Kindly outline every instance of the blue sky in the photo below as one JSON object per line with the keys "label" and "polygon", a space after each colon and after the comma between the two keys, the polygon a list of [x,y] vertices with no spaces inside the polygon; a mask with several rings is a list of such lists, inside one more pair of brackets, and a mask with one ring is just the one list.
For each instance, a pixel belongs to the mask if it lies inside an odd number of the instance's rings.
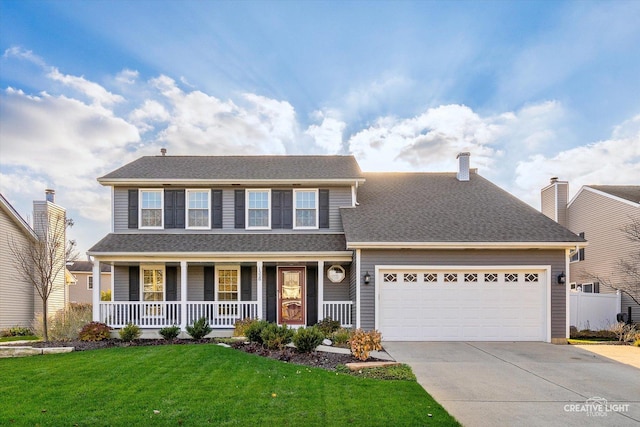
{"label": "blue sky", "polygon": [[165,146],[170,154],[354,154],[364,170],[455,171],[457,152],[471,151],[471,166],[479,168],[479,173],[537,208],[540,190],[553,175],[569,181],[572,194],[585,184],[640,184],[640,2],[634,1],[388,1],[35,1],[0,0],[0,191],[25,218],[30,216],[32,201],[44,198],[44,188],[56,188],[58,203],[66,207],[76,224],[68,236],[77,240],[82,253],[110,230],[110,191],[96,183],[96,178],[140,156],[158,153]]}

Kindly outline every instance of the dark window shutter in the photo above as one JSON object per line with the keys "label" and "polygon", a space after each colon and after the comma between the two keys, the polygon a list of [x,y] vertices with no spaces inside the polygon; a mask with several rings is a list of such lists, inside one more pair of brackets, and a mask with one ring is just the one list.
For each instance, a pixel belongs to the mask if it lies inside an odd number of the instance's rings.
{"label": "dark window shutter", "polygon": [[170,229],[175,228],[175,192],[172,190],[164,190],[164,229]]}
{"label": "dark window shutter", "polygon": [[185,190],[175,190],[175,228],[180,228],[185,229],[185,218],[186,212],[185,214],[186,207],[185,194]]}
{"label": "dark window shutter", "polygon": [[283,191],[282,200],[282,229],[293,229],[293,190]]}
{"label": "dark window shutter", "polygon": [[272,190],[271,195],[271,229],[282,229],[282,208],[283,190]]}
{"label": "dark window shutter", "polygon": [[165,190],[164,195],[164,225],[165,229],[176,228],[185,228],[185,190]]}
{"label": "dark window shutter", "polygon": [[317,288],[317,267],[307,267],[307,275],[306,279],[307,283],[307,326],[315,325],[318,321]]}
{"label": "dark window shutter", "polygon": [[594,282],[593,285],[593,293],[599,293],[599,282]]}
{"label": "dark window shutter", "polygon": [[329,189],[319,189],[319,228],[329,228]]}
{"label": "dark window shutter", "polygon": [[214,280],[215,282],[214,267],[212,266],[204,266],[204,301],[215,301],[215,287]]}
{"label": "dark window shutter", "polygon": [[168,266],[170,267],[166,267],[166,301],[177,301],[178,299],[177,295],[178,275],[177,267],[173,266]]}
{"label": "dark window shutter", "polygon": [[222,228],[222,208],[223,210],[222,201],[222,194],[223,196],[222,190],[212,190],[212,209],[211,228]]}
{"label": "dark window shutter", "polygon": [[128,192],[128,229],[138,229],[138,189],[129,189]]}
{"label": "dark window shutter", "polygon": [[129,266],[129,301],[140,301],[140,266]]}
{"label": "dark window shutter", "polygon": [[251,266],[241,266],[241,290],[240,301],[251,301]]}
{"label": "dark window shutter", "polygon": [[245,190],[235,190],[235,229],[241,229],[245,228]]}
{"label": "dark window shutter", "polygon": [[266,320],[270,322],[276,322],[277,318],[276,314],[276,310],[277,284],[277,273],[275,265],[274,267],[265,267],[266,285]]}
{"label": "dark window shutter", "polygon": [[[579,254],[578,261],[582,261],[585,260],[585,250],[586,249],[583,248],[579,249]],[[585,238],[585,234],[584,232],[580,232],[579,235],[580,237]]]}

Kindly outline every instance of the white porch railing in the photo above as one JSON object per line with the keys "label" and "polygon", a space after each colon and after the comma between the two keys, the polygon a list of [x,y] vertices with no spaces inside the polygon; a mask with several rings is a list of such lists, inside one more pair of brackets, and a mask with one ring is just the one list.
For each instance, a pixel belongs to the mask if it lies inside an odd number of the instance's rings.
{"label": "white porch railing", "polygon": [[[143,328],[159,328],[176,325],[181,326],[182,312],[184,303],[178,302],[99,302],[99,321],[113,327],[118,328],[126,326],[129,322]],[[212,328],[232,328],[237,320],[248,318],[258,319],[258,303],[254,301],[245,302],[184,302],[187,325],[192,324],[201,317],[205,317]]]}
{"label": "white porch railing", "polygon": [[352,327],[352,301],[324,301],[323,304],[323,308],[322,319],[329,317],[333,320],[339,321],[342,327],[348,328]]}
{"label": "white porch railing", "polygon": [[236,321],[247,318],[258,319],[258,303],[254,301],[244,301],[242,302],[188,302],[186,306],[187,308],[187,324],[192,324],[202,317],[206,318],[212,328],[233,328]]}

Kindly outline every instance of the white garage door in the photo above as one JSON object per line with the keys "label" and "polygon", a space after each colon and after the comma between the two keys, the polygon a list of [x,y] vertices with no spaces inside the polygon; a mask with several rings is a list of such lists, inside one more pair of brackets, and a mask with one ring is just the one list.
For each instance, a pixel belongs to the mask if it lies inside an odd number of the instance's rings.
{"label": "white garage door", "polygon": [[379,297],[377,329],[381,331],[384,341],[546,341],[548,316],[547,311],[547,283],[546,270],[492,269],[457,270],[453,269],[404,268],[400,269],[379,269],[377,279]]}

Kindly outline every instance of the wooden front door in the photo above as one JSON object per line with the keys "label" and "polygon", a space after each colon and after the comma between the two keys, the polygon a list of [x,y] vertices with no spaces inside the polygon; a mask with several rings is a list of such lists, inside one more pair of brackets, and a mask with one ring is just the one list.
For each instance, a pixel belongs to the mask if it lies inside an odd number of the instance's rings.
{"label": "wooden front door", "polygon": [[305,325],[305,286],[306,282],[305,273],[305,267],[280,267],[278,270],[278,323],[290,325]]}

